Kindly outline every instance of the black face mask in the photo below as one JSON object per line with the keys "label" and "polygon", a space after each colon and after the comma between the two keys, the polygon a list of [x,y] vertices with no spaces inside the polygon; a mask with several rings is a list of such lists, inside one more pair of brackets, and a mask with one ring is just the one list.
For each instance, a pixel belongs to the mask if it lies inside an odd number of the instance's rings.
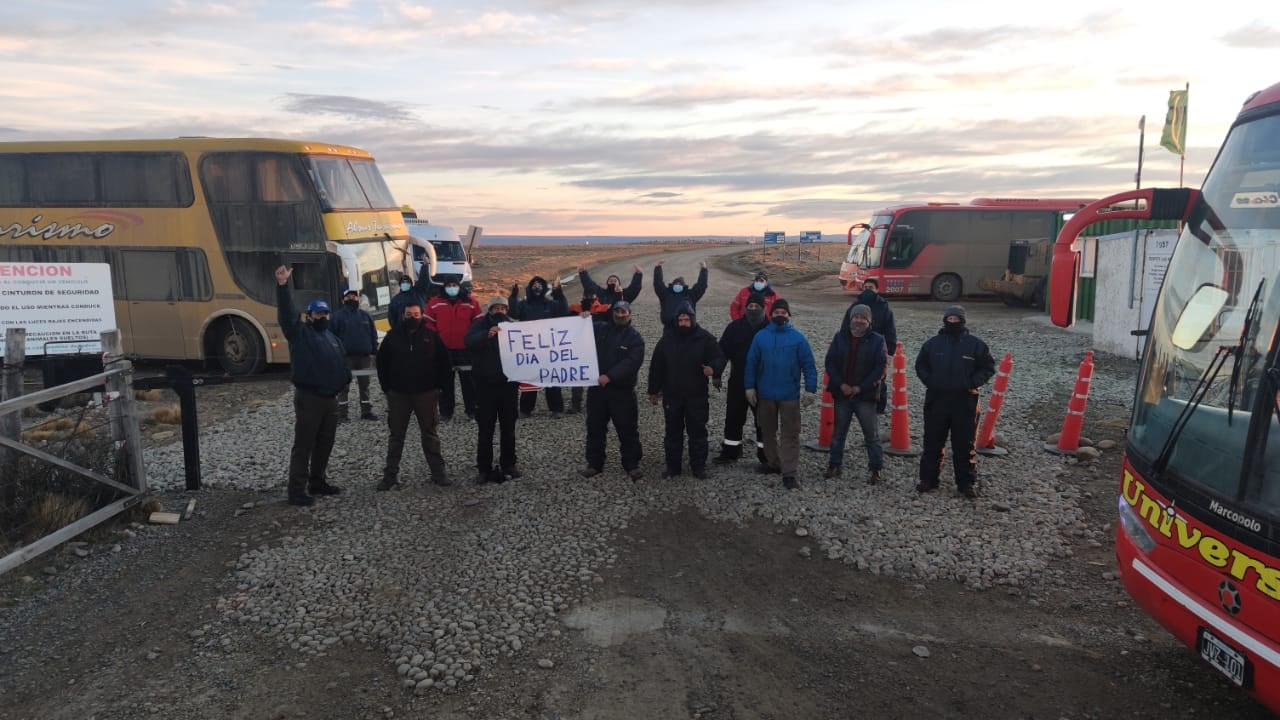
{"label": "black face mask", "polygon": [[311,320],[311,324],[314,329],[319,332],[324,332],[328,329],[329,323],[329,318],[325,317],[315,318]]}
{"label": "black face mask", "polygon": [[693,326],[681,326],[677,325],[677,330],[680,335],[685,336],[690,335],[693,331]]}
{"label": "black face mask", "polygon": [[529,289],[529,294],[534,297],[539,297],[543,295],[545,291],[545,288],[535,286]]}
{"label": "black face mask", "polygon": [[744,314],[750,325],[757,326],[764,324],[765,316],[763,308],[749,308],[744,311]]}
{"label": "black face mask", "polygon": [[421,319],[414,317],[407,317],[402,319],[402,323],[409,332],[412,332],[418,329],[421,323]]}
{"label": "black face mask", "polygon": [[347,300],[343,302],[345,306],[351,309],[358,309],[359,305],[359,300]]}
{"label": "black face mask", "polygon": [[779,326],[783,326],[788,322],[789,318],[782,316],[772,316],[772,321],[775,325]]}
{"label": "black face mask", "polygon": [[609,283],[607,287],[610,292],[617,292],[618,288],[618,284],[616,283]]}
{"label": "black face mask", "polygon": [[952,322],[944,321],[944,331],[953,334],[959,334],[963,332],[965,328],[965,322]]}
{"label": "black face mask", "polygon": [[876,300],[877,294],[875,290],[871,289],[864,289],[858,297],[858,301],[862,304],[870,304]]}
{"label": "black face mask", "polygon": [[508,321],[508,316],[504,313],[494,313],[489,315],[491,322],[496,324]]}

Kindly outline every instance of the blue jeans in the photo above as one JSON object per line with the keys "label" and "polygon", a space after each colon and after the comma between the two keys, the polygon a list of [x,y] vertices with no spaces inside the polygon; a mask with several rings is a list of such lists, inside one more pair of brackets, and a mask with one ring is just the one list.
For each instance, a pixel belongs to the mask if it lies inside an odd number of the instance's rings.
{"label": "blue jeans", "polygon": [[829,453],[829,464],[838,466],[843,465],[844,450],[852,419],[856,415],[861,428],[868,456],[868,465],[870,469],[882,469],[884,456],[879,434],[877,413],[875,400],[845,399],[834,400],[834,426]]}

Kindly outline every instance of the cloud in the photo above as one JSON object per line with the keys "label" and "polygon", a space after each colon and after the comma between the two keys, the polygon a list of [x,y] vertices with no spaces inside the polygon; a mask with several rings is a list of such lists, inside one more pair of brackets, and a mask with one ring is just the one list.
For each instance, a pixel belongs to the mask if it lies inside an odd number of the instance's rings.
{"label": "cloud", "polygon": [[334,9],[338,10],[351,8],[352,0],[320,0],[320,1],[312,3],[312,7],[323,9]]}
{"label": "cloud", "polygon": [[1247,24],[1223,34],[1219,39],[1223,44],[1232,48],[1273,50],[1280,46],[1280,29],[1274,28],[1264,22],[1256,20],[1254,22]]}
{"label": "cloud", "polygon": [[189,19],[223,19],[236,18],[242,14],[241,9],[225,3],[194,3],[187,0],[175,0],[164,12],[170,16]]}
{"label": "cloud", "polygon": [[674,192],[653,192],[639,196],[642,198],[672,198],[679,197],[683,194]]}
{"label": "cloud", "polygon": [[396,8],[399,15],[402,19],[412,22],[417,22],[421,23],[431,20],[434,14],[432,8],[407,2],[400,2]]}
{"label": "cloud", "polygon": [[416,118],[407,105],[347,96],[288,93],[283,96],[283,109],[287,112],[309,115],[320,114],[327,114],[362,120],[375,120],[388,123],[415,122]]}
{"label": "cloud", "polygon": [[584,58],[577,60],[559,64],[554,67],[563,69],[586,70],[612,71],[629,70],[636,66],[632,60],[623,58]]}

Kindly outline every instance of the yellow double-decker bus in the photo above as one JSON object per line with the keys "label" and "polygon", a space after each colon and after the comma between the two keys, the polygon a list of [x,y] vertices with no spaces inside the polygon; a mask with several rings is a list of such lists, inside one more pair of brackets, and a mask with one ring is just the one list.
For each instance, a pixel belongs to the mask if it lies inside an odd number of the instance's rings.
{"label": "yellow double-decker bus", "polygon": [[415,277],[410,244],[422,245],[435,268],[431,244],[411,239],[400,212],[370,153],[360,149],[324,143],[274,139],[177,138],[152,140],[0,143],[0,261],[109,263],[118,322],[128,354],[144,359],[201,360],[235,375],[259,372],[267,363],[288,361],[287,343],[275,321],[273,269],[282,263],[293,267],[292,290],[298,308],[319,297],[333,303],[347,287],[359,288],[367,308],[384,328],[387,308],[403,276]]}

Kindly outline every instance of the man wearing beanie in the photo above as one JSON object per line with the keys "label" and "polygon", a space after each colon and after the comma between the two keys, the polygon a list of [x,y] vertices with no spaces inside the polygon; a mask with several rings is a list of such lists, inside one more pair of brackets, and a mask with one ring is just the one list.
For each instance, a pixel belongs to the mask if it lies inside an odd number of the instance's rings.
{"label": "man wearing beanie", "polygon": [[676,326],[665,330],[653,353],[648,376],[648,393],[651,404],[657,405],[661,398],[665,422],[664,448],[666,468],[662,476],[670,478],[681,475],[684,436],[687,432],[689,444],[689,465],[694,478],[707,479],[706,463],[708,454],[707,422],[709,415],[708,379],[723,372],[724,358],[714,336],[697,324],[695,311],[690,303],[684,302],[676,309]]}
{"label": "man wearing beanie", "polygon": [[829,462],[825,478],[832,479],[840,477],[847,437],[853,417],[857,416],[867,452],[869,472],[867,479],[868,484],[878,483],[883,465],[883,451],[880,442],[876,406],[885,373],[887,356],[884,337],[871,330],[873,312],[867,305],[857,304],[850,309],[830,344],[825,360],[829,391],[834,401],[834,426],[829,452]]}
{"label": "man wearing beanie", "polygon": [[[476,457],[478,474],[476,482],[501,482],[522,476],[516,466],[515,430],[519,390],[518,383],[509,381],[503,372],[499,347],[500,324],[508,321],[508,300],[498,294],[489,300],[485,315],[475,321],[464,336],[464,343],[471,357],[473,374],[476,386],[476,417],[478,428]],[[493,440],[495,424],[499,427],[500,452],[498,466],[493,465]]]}
{"label": "man wearing beanie", "polygon": [[634,482],[644,477],[639,466],[642,458],[642,448],[639,436],[639,410],[635,389],[639,370],[644,360],[644,340],[632,324],[630,304],[625,300],[613,304],[611,322],[593,322],[599,377],[596,386],[588,388],[586,421],[587,437],[585,452],[587,466],[579,472],[584,477],[592,477],[603,472],[606,455],[606,439],[608,424],[612,422],[619,440],[621,461],[624,469]]}
{"label": "man wearing beanie", "polygon": [[[753,292],[746,299],[743,316],[728,323],[718,342],[730,368],[724,425],[724,436],[719,454],[713,461],[717,464],[726,464],[735,462],[741,458],[744,442],[754,443],[757,457],[762,464],[766,462],[758,424],[755,419],[755,408],[748,404],[745,394],[744,377],[748,352],[755,335],[767,324],[766,307],[767,301],[761,294]],[[743,430],[749,407],[751,411],[754,441],[744,441]],[[717,374],[712,381],[717,390],[721,387],[722,378]]]}
{"label": "man wearing beanie", "polygon": [[939,333],[924,343],[915,362],[916,373],[926,388],[924,404],[924,436],[917,491],[923,493],[937,489],[948,435],[951,439],[954,475],[958,490],[965,498],[976,498],[976,463],[975,444],[977,425],[979,390],[995,373],[995,363],[987,344],[967,330],[965,309],[959,305],[951,305],[944,310],[944,325]]}
{"label": "man wearing beanie", "polygon": [[[766,462],[762,470],[767,473],[782,473],[784,487],[789,490],[798,489],[797,473],[800,447],[800,404],[808,407],[816,400],[817,374],[813,353],[805,336],[790,325],[789,303],[784,299],[779,298],[774,301],[771,312],[771,324],[755,335],[748,353],[744,382],[746,399],[755,407],[765,446]],[[804,393],[799,390],[803,378]]]}

